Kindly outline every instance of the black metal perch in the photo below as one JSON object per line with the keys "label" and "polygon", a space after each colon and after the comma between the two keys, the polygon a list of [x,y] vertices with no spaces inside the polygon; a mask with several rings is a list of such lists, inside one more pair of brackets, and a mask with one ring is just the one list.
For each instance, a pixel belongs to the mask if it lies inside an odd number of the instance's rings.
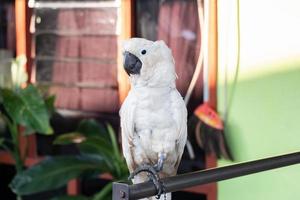
{"label": "black metal perch", "polygon": [[[220,181],[233,178],[247,175],[264,171],[287,166],[296,164],[300,163],[300,152],[297,152],[284,155],[262,159],[238,164],[222,167],[189,173],[179,175],[162,179],[163,184],[166,192],[173,192],[194,186],[199,185]],[[156,195],[156,188],[152,182],[148,182],[132,185],[128,185],[127,183],[115,182],[113,184],[113,200],[132,200],[139,199]]]}

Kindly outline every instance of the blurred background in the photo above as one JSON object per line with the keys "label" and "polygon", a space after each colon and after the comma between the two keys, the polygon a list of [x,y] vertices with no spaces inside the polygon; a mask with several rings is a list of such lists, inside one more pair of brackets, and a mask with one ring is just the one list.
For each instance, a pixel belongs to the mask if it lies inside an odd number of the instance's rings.
{"label": "blurred background", "polygon": [[[189,139],[195,157],[186,148],[178,173],[183,173],[293,152],[300,150],[299,135],[300,92],[298,88],[300,81],[300,30],[298,26],[300,15],[298,11],[300,4],[297,0],[288,0],[284,2],[277,0],[249,1],[230,0],[226,1],[210,0],[57,0],[2,0],[0,4],[0,87],[4,88],[0,95],[1,111],[0,130],[0,191],[2,199],[75,199],[84,200],[111,199],[111,182],[123,179],[129,175],[120,154],[111,152],[120,151],[119,122],[118,111],[130,87],[127,75],[122,68],[121,41],[133,37],[141,37],[151,40],[164,40],[172,51],[175,60],[178,77],[176,84],[179,91],[185,98],[193,76],[197,78],[187,105],[190,119],[193,117],[196,108],[206,102],[217,112],[224,124],[224,131],[209,134],[221,134],[225,139],[234,160],[218,156],[213,150],[208,151],[198,139],[203,139],[204,131],[197,132],[193,121],[189,119]],[[174,193],[173,199],[205,200],[300,199],[297,183],[300,178],[299,167],[296,165],[277,170],[187,189]],[[25,123],[27,116],[10,114],[9,103],[14,101],[5,96],[7,90],[30,105],[35,104],[33,100],[26,97],[27,87],[32,84],[36,88],[48,114],[44,124],[49,123],[52,132],[45,133],[31,123]],[[42,110],[37,110],[33,105],[27,112],[36,111],[37,115],[44,119]],[[16,122],[17,131],[15,135],[9,125],[10,122]],[[26,182],[24,178],[29,174],[34,179],[33,183]],[[32,167],[39,163],[43,173]],[[76,169],[67,169],[68,166],[76,166]],[[203,142],[211,142],[212,136]],[[18,157],[21,162],[18,170]],[[32,121],[39,121],[36,116]],[[14,88],[18,81],[18,89]],[[16,103],[12,107],[18,108]]]}

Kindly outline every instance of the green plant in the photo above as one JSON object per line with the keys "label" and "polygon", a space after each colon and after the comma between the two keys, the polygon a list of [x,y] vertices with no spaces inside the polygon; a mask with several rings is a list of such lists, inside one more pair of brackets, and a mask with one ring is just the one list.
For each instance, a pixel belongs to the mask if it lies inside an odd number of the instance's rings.
{"label": "green plant", "polygon": [[[57,137],[54,143],[59,145],[76,144],[80,152],[79,155],[60,156],[50,157],[29,169],[19,174],[15,177],[10,185],[13,191],[20,195],[30,194],[55,189],[67,184],[69,180],[79,177],[85,176],[92,177],[97,176],[102,173],[110,173],[112,176],[114,181],[126,179],[128,175],[127,167],[118,147],[114,130],[108,123],[106,128],[105,128],[94,120],[90,119],[81,121],[76,132],[68,133]],[[72,197],[65,196],[61,197],[56,197],[55,200],[67,200],[71,199],[76,200],[96,200],[111,199],[112,183],[108,183],[102,190],[91,197],[86,197],[82,196]]]}
{"label": "green plant", "polygon": [[10,137],[0,137],[0,146],[10,153],[14,160],[17,174],[22,172],[24,167],[24,162],[26,158],[26,153],[21,155],[19,142],[21,134],[28,135],[36,133],[45,134],[52,134],[53,132],[49,122],[50,120],[50,113],[53,108],[54,96],[44,99],[36,87],[30,84],[26,86],[22,86],[27,82],[27,75],[24,69],[24,65],[26,61],[26,57],[22,56],[12,61],[11,71],[12,83],[10,84],[0,85],[0,116],[2,124],[5,124],[10,135]]}

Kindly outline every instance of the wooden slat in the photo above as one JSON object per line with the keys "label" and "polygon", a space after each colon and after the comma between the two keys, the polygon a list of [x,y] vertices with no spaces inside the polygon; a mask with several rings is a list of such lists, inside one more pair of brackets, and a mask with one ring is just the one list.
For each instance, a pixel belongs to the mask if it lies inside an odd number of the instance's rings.
{"label": "wooden slat", "polygon": [[19,0],[15,1],[15,6],[16,24],[16,52],[17,56],[19,55],[26,54],[26,44],[27,46],[26,37],[26,0]]}
{"label": "wooden slat", "polygon": [[[208,82],[209,88],[209,99],[208,103],[212,108],[216,109],[217,105],[217,79],[218,57],[218,41],[217,18],[217,0],[211,0],[207,1],[204,1],[209,3],[208,7],[209,13],[208,20],[208,64],[209,68],[208,70],[209,84]],[[211,186],[210,187],[207,193],[207,200],[216,200],[217,198],[217,185],[218,184],[214,183],[209,185]],[[206,156],[206,167],[209,168],[216,167],[217,165],[217,161],[215,156],[210,154]]]}
{"label": "wooden slat", "polygon": [[27,139],[28,149],[28,156],[33,159],[37,159],[39,160],[38,156],[37,147],[37,140],[35,135],[34,134],[32,135],[27,136],[28,140]]}
{"label": "wooden slat", "polygon": [[31,66],[32,62],[30,52],[31,54],[31,39],[30,35],[29,30],[30,19],[31,11],[27,6],[27,1],[25,0],[16,0],[15,3],[15,13],[16,43],[16,56],[22,55],[26,55],[27,59],[27,63],[26,66],[25,66],[29,76],[29,80],[30,80],[31,70]]}
{"label": "wooden slat", "polygon": [[118,112],[119,103],[118,98],[118,91],[110,89],[97,89],[87,88],[65,87],[55,87],[53,86],[49,88],[49,93],[57,95],[56,96],[55,108],[66,109],[99,112],[114,113]]}
{"label": "wooden slat", "polygon": [[4,151],[0,151],[0,163],[14,165],[15,163],[14,159],[13,159],[9,153]]}
{"label": "wooden slat", "polygon": [[128,81],[128,76],[124,70],[123,67],[123,60],[121,50],[122,41],[131,37],[134,35],[134,0],[122,0],[121,3],[121,11],[120,16],[118,20],[120,20],[120,28],[121,30],[118,45],[118,74],[119,94],[119,99],[120,103],[122,103],[126,97],[128,92],[130,88],[129,79]]}
{"label": "wooden slat", "polygon": [[[31,57],[31,38],[29,32],[29,28],[30,16],[31,12],[29,8],[27,6],[27,1],[25,0],[16,0],[15,3],[15,11],[16,45],[16,54],[17,56],[21,55],[25,55],[27,58],[27,63],[25,67],[30,79],[31,71],[31,66],[32,62]],[[34,160],[28,162],[32,163],[31,162],[35,163],[35,160],[37,156],[36,143],[36,139],[34,135],[28,137],[24,136],[20,136],[20,143],[21,155],[25,155],[25,153],[28,153],[28,158]],[[25,152],[27,147],[26,147],[28,144],[28,152]]]}
{"label": "wooden slat", "polygon": [[209,104],[212,108],[216,109],[217,101],[217,77],[218,57],[218,44],[217,15],[217,0],[210,0],[209,3],[209,10],[208,41],[208,52],[209,80]]}
{"label": "wooden slat", "polygon": [[[9,153],[4,151],[0,151],[0,163],[12,165],[16,164],[15,163],[14,159],[13,159]],[[24,163],[26,167],[28,167],[32,166],[36,164],[42,160],[43,160],[43,157],[35,157],[37,158],[28,157],[25,161],[25,163]]]}
{"label": "wooden slat", "polygon": [[77,195],[80,194],[80,180],[78,179],[74,179],[70,181],[69,181],[67,185],[67,194],[73,196],[73,195]]}
{"label": "wooden slat", "polygon": [[[217,200],[217,185],[216,183],[212,183],[207,185],[207,193],[206,191],[207,196],[207,200]],[[213,154],[206,154],[205,158],[206,168],[206,169],[215,168],[217,165],[217,160],[215,155]]]}

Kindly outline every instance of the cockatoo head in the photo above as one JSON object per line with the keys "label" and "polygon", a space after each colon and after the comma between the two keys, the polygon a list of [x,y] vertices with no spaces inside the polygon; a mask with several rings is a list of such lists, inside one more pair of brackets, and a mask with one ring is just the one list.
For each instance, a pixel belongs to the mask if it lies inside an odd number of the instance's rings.
{"label": "cockatoo head", "polygon": [[175,72],[174,61],[171,51],[167,46],[162,40],[153,42],[142,38],[132,38],[123,42],[123,62],[124,68],[130,78],[131,84],[134,86],[164,87],[175,87],[175,80],[177,76]]}

